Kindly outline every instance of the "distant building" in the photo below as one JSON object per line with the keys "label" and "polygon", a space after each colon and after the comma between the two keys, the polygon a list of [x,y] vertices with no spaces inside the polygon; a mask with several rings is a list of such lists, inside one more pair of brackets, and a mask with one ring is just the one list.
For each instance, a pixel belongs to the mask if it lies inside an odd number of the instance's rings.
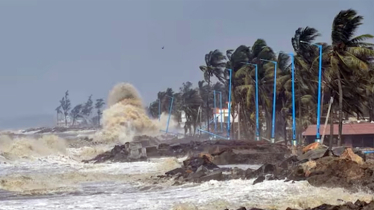
{"label": "distant building", "polygon": [[[349,124],[343,124],[342,135],[342,145],[352,147],[374,147],[374,123],[351,123]],[[314,143],[316,136],[316,131],[317,125],[309,125],[303,134],[306,144]],[[333,124],[333,144],[337,146],[338,132],[338,128],[339,128],[338,124]],[[326,126],[324,141],[324,144],[328,145],[330,136],[330,125]],[[324,125],[320,125],[320,133],[322,137]]]}
{"label": "distant building", "polygon": [[[215,109],[213,109],[213,117],[215,117],[217,121],[217,122],[221,122],[222,121],[225,123],[227,123],[229,118],[228,113],[229,115],[228,108],[221,108],[223,109],[217,108]],[[238,117],[236,116],[234,120],[231,112],[230,114],[230,123],[237,123],[238,121]],[[228,102],[227,104],[226,102],[226,107],[227,107]],[[221,118],[221,114],[222,112],[222,116]]]}

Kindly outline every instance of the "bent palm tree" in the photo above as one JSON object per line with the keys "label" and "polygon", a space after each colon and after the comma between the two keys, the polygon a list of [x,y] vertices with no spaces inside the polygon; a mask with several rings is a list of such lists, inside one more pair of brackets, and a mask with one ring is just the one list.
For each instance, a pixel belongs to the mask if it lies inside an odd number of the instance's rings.
{"label": "bent palm tree", "polygon": [[[211,90],[210,92],[211,81],[211,77],[215,76],[216,77],[221,81],[223,81],[223,71],[226,65],[225,59],[227,58],[223,55],[223,53],[218,50],[214,50],[205,55],[205,66],[201,66],[199,67],[202,72],[203,72],[205,81],[208,83],[208,88],[209,86],[208,93],[208,97],[209,97]],[[207,129],[209,132],[209,121],[210,115],[209,100],[207,97],[206,102],[207,106],[206,109],[207,119],[206,119],[208,124]]]}
{"label": "bent palm tree", "polygon": [[[363,91],[369,83],[368,79],[368,72],[370,65],[370,61],[365,58],[374,56],[374,51],[368,47],[373,45],[363,41],[374,37],[372,35],[366,34],[354,37],[355,32],[362,23],[363,17],[358,15],[355,10],[350,9],[348,10],[343,10],[334,18],[332,32],[331,36],[333,49],[330,54],[330,67],[329,75],[334,78],[336,82],[331,82],[332,89],[338,89],[339,113],[339,132],[338,145],[341,145],[342,139],[342,113],[344,109],[347,111],[354,109],[359,111],[361,107],[361,103],[364,98]],[[353,108],[351,104],[342,103],[349,100],[350,102],[356,102]],[[346,104],[346,108],[343,108],[344,104]]]}

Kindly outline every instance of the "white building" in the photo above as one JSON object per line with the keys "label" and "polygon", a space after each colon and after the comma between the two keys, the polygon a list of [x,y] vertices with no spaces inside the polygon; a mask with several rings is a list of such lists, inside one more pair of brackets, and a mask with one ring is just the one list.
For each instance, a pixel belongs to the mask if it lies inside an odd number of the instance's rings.
{"label": "white building", "polygon": [[[225,123],[229,122],[228,121],[228,109],[226,108],[221,108],[223,109],[215,108],[217,109],[213,109],[213,116],[216,117],[217,122],[221,122],[221,121]],[[233,118],[230,112],[230,122],[233,123],[231,122],[237,123],[238,121],[238,117],[236,116],[233,122]],[[222,112],[222,117],[221,115]]]}

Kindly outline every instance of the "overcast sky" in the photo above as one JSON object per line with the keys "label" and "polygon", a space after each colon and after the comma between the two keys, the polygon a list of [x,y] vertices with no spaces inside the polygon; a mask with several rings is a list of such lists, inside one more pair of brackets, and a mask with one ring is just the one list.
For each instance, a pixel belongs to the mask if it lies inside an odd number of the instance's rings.
{"label": "overcast sky", "polygon": [[171,87],[176,90],[183,82],[190,81],[195,84],[203,78],[198,66],[204,64],[204,55],[211,50],[218,49],[225,51],[243,44],[251,46],[257,38],[263,38],[276,51],[292,51],[290,40],[297,28],[308,26],[317,28],[323,36],[316,41],[329,42],[333,17],[341,10],[352,8],[365,17],[364,22],[358,33],[374,33],[374,0],[345,1],[341,0],[221,0],[56,0],[38,1],[34,0],[0,0],[0,90],[1,100],[0,119],[14,119],[24,116],[53,115],[60,99],[66,90],[70,90],[72,105],[84,102],[91,93],[94,98],[102,97],[106,99],[110,89],[118,82],[129,82],[136,86],[143,97],[146,104],[154,100],[158,91]]}

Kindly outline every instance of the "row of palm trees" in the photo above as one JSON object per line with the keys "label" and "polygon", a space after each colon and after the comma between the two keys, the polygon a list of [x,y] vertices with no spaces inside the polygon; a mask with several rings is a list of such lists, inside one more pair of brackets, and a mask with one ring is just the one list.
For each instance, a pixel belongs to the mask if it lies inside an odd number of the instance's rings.
{"label": "row of palm trees", "polygon": [[[290,124],[292,107],[291,80],[291,65],[289,53],[276,53],[263,39],[259,39],[251,46],[242,45],[235,49],[227,50],[225,55],[217,49],[205,55],[205,65],[199,67],[203,73],[205,82],[200,81],[197,88],[193,88],[190,82],[184,83],[179,92],[175,93],[169,88],[164,92],[159,92],[158,97],[162,103],[162,111],[167,111],[168,105],[166,95],[175,96],[177,105],[172,113],[178,118],[182,110],[186,113],[187,121],[186,125],[196,129],[197,123],[197,111],[199,107],[205,109],[203,118],[208,123],[212,113],[211,109],[213,102],[212,90],[222,90],[226,102],[228,93],[228,69],[232,69],[232,99],[231,112],[233,117],[238,117],[242,137],[253,138],[255,129],[255,71],[254,67],[245,63],[258,64],[258,76],[260,119],[261,123],[265,124],[266,129],[261,129],[262,136],[270,137],[271,125],[271,112],[273,105],[274,64],[261,60],[271,60],[277,62],[276,97],[276,138],[282,137],[287,140],[288,136],[286,127]],[[369,115],[370,121],[374,119],[374,44],[366,42],[374,36],[366,33],[355,37],[355,32],[363,22],[363,17],[357,14],[355,10],[350,9],[339,12],[333,20],[331,38],[331,44],[323,43],[316,43],[322,46],[322,100],[321,111],[323,115],[327,112],[328,102],[331,97],[334,102],[331,107],[332,113],[338,113],[337,120],[335,115],[331,114],[331,122],[339,122],[339,131],[338,142],[340,146],[342,139],[341,135],[342,131],[343,114],[360,116]],[[298,135],[310,124],[316,124],[317,97],[319,54],[319,48],[313,45],[315,41],[320,35],[317,29],[309,27],[297,29],[291,41],[294,50],[295,76],[296,116]],[[150,107],[151,113],[154,117],[157,112],[157,104],[153,103]],[[232,136],[237,135],[236,128],[232,128]],[[212,78],[216,78],[218,82],[212,85]]]}

